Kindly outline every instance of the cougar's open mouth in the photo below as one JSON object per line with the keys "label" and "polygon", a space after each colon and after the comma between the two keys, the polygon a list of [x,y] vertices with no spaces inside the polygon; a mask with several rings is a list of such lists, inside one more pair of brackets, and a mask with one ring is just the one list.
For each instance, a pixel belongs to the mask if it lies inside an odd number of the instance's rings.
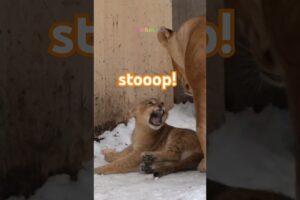
{"label": "cougar's open mouth", "polygon": [[166,112],[162,109],[158,109],[160,110],[153,111],[150,116],[149,121],[150,124],[154,126],[161,126],[162,124],[162,119],[165,113]]}

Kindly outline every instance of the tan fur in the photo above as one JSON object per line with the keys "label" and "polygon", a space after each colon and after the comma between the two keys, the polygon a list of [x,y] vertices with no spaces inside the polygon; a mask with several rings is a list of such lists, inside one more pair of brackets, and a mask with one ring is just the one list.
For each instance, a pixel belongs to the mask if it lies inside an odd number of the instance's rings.
{"label": "tan fur", "polygon": [[[279,0],[263,0],[265,1],[253,0],[248,1],[240,0],[231,0],[238,13],[237,19],[240,19],[242,25],[242,29],[249,40],[251,50],[261,67],[261,70],[264,71],[281,76],[287,88],[287,92],[289,101],[289,108],[294,118],[295,133],[297,134],[296,141],[297,150],[296,154],[297,186],[297,199],[300,199],[300,153],[299,149],[300,141],[300,94],[299,90],[300,86],[300,60],[299,53],[300,39],[299,41],[300,29],[299,25],[300,23],[300,0],[294,0],[285,1]],[[263,56],[266,51],[270,52],[266,59],[270,62],[264,62]]]}
{"label": "tan fur", "polygon": [[160,110],[164,110],[163,103],[162,103],[155,99],[151,99],[142,102],[132,112],[136,119],[136,125],[132,137],[132,144],[121,152],[117,152],[114,150],[103,150],[102,152],[106,161],[111,163],[104,166],[96,168],[95,171],[98,174],[103,174],[122,173],[138,171],[139,169],[143,172],[148,173],[152,173],[156,176],[161,176],[178,171],[196,169],[197,165],[201,159],[202,155],[200,149],[200,145],[197,139],[195,132],[191,130],[175,128],[164,123],[167,117],[167,112],[163,116],[161,125],[157,128],[152,126],[149,122],[151,114],[155,111]]}
{"label": "tan fur", "polygon": [[174,67],[179,72],[179,79],[181,79],[185,88],[187,94],[193,94],[197,116],[197,134],[200,142],[204,157],[198,167],[200,171],[205,172],[206,170],[206,51],[206,21],[205,17],[197,17],[187,21],[181,26],[177,32],[172,31],[163,27],[161,33],[158,33],[158,38],[160,42],[167,50],[172,59]]}

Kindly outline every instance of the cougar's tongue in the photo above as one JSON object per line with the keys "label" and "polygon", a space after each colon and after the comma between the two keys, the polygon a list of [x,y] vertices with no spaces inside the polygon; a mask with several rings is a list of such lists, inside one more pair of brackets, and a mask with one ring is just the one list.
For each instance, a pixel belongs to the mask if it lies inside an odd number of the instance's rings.
{"label": "cougar's tongue", "polygon": [[159,125],[160,123],[160,117],[156,116],[155,116],[151,118],[151,122],[155,125]]}

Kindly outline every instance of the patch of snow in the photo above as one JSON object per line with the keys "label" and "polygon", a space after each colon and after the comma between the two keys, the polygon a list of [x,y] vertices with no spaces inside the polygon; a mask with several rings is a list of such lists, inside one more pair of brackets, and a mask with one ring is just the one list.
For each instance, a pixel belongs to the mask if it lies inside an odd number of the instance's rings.
{"label": "patch of snow", "polygon": [[[92,166],[92,161],[91,161],[84,164],[84,168],[79,171],[78,176],[78,181],[71,181],[69,175],[63,174],[50,177],[44,185],[36,191],[34,195],[27,199],[30,200],[86,200],[93,199],[93,186],[92,188],[93,180],[93,175],[91,170]],[[7,200],[25,200],[25,197],[14,197],[7,198]]]}
{"label": "patch of snow", "polygon": [[208,178],[232,186],[271,191],[283,194],[293,198],[295,195],[295,164],[293,156],[293,134],[287,110],[281,110],[271,105],[258,114],[249,109],[247,109],[242,112],[236,114],[230,113],[226,113],[226,123],[218,130],[208,136],[209,145],[208,146],[208,161],[209,165],[208,172]]}

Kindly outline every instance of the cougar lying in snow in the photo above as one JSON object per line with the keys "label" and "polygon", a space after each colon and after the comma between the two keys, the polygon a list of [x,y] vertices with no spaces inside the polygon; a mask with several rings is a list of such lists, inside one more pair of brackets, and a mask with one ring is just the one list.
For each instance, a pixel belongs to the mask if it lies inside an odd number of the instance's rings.
{"label": "cougar lying in snow", "polygon": [[197,166],[203,156],[197,136],[195,132],[191,130],[177,128],[164,124],[168,114],[164,108],[164,104],[156,99],[150,99],[142,102],[131,112],[136,120],[136,125],[132,135],[132,144],[122,151],[117,153],[115,150],[103,150],[102,153],[109,164],[95,169],[95,173],[100,174],[122,173],[139,171],[159,177],[171,173],[179,171],[197,169]]}

